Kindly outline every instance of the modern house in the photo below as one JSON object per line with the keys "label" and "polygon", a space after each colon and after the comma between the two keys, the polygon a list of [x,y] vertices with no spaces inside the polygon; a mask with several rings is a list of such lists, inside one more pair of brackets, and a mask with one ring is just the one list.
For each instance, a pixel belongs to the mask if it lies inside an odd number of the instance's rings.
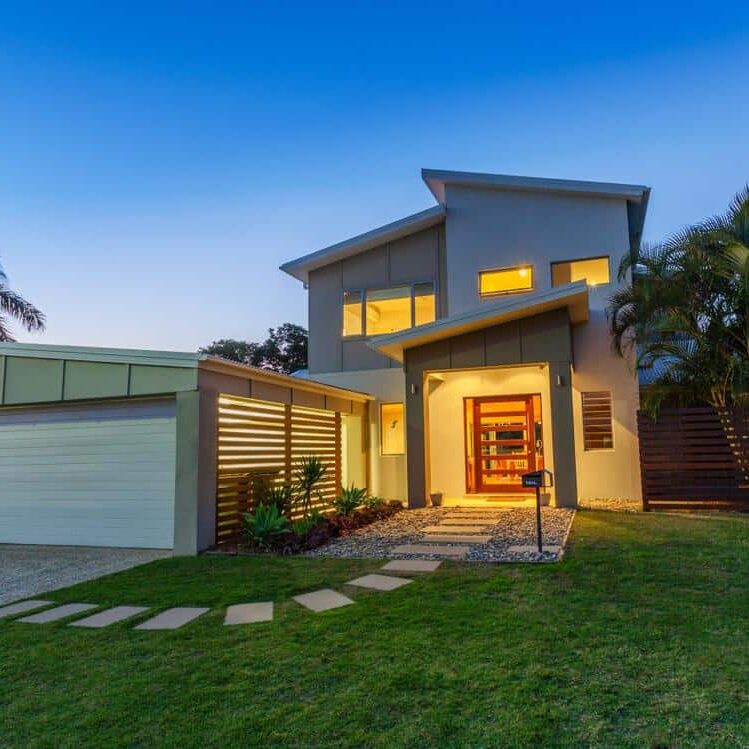
{"label": "modern house", "polygon": [[639,243],[650,190],[641,186],[540,179],[426,170],[422,174],[437,203],[429,209],[285,264],[282,268],[308,287],[310,344],[308,378],[277,374],[198,354],[26,344],[0,344],[0,542],[167,548],[188,555],[236,537],[258,476],[289,483],[301,456],[320,455],[327,468],[319,501],[328,503],[342,482],[367,486],[372,493],[420,508],[436,493],[453,503],[508,502],[524,498],[520,477],[526,471],[547,467],[556,476],[549,501],[573,508],[581,497],[640,497],[637,426],[638,384],[631,366],[611,353],[604,310],[619,259]]}
{"label": "modern house", "polygon": [[645,186],[534,178],[423,169],[422,176],[437,205],[282,265],[282,269],[303,283],[309,294],[310,379],[371,394],[368,422],[368,471],[370,491],[387,498],[407,498],[410,507],[422,506],[436,493],[449,503],[499,502],[523,497],[520,475],[542,467],[551,470],[556,480],[549,500],[558,506],[575,507],[581,498],[641,496],[636,417],[639,401],[638,381],[631,365],[611,353],[605,313],[606,300],[619,281],[616,276],[619,260],[640,242],[649,195]]}

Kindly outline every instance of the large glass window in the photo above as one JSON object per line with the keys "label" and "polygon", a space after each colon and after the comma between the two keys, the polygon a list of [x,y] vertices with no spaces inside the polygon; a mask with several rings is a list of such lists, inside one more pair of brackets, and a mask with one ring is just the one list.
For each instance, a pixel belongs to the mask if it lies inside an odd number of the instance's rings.
{"label": "large glass window", "polygon": [[380,410],[381,455],[399,455],[405,453],[404,408],[403,403],[381,403]]}
{"label": "large glass window", "polygon": [[518,266],[516,267],[483,271],[479,273],[479,289],[481,297],[486,296],[533,290],[533,271],[532,266]]}
{"label": "large glass window", "polygon": [[367,335],[381,335],[396,332],[411,327],[411,286],[402,286],[385,289],[367,290],[366,295],[366,329]]}
{"label": "large glass window", "polygon": [[554,287],[586,279],[588,285],[592,286],[610,283],[610,261],[608,256],[560,262],[551,263],[552,283]]}
{"label": "large glass window", "polygon": [[363,327],[362,304],[363,295],[362,291],[344,291],[343,312],[343,336],[350,336],[363,335]]}
{"label": "large glass window", "polygon": [[343,336],[370,336],[383,335],[432,322],[436,319],[436,297],[433,282],[379,289],[357,290],[345,291],[343,299]]}

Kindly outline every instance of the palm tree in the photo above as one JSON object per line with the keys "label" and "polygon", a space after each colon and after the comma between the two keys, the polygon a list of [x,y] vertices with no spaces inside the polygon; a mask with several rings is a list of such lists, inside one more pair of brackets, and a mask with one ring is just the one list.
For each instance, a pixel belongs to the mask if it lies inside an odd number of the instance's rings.
{"label": "palm tree", "polygon": [[8,278],[0,265],[0,342],[12,342],[16,340],[9,329],[8,318],[12,318],[19,322],[28,332],[43,331],[45,326],[45,317],[43,313],[19,294],[11,289],[8,284]]}
{"label": "palm tree", "polygon": [[643,391],[643,407],[654,414],[665,400],[683,405],[706,404],[722,409],[749,400],[749,189],[749,185],[735,196],[725,213],[678,232],[662,243],[644,246],[623,258],[619,270],[619,280],[624,283],[631,275],[631,282],[612,295],[607,309],[613,348],[621,356],[634,355],[638,369],[652,373],[652,383]]}

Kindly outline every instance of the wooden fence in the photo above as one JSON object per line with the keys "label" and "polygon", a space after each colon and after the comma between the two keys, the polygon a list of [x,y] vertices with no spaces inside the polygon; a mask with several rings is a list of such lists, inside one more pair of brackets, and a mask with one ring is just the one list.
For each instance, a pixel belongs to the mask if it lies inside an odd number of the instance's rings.
{"label": "wooden fence", "polygon": [[749,510],[749,468],[746,457],[749,453],[749,412],[745,409],[727,409],[719,411],[712,408],[695,407],[691,408],[663,408],[655,421],[641,412],[638,415],[638,424],[644,510],[663,509],[686,510],[708,509]]}
{"label": "wooden fence", "polygon": [[253,509],[268,485],[293,483],[295,469],[302,457],[313,455],[319,457],[327,468],[324,478],[317,487],[317,494],[313,498],[313,508],[325,508],[334,497],[341,480],[341,413],[225,395],[220,395],[218,405],[218,451],[216,510],[216,544],[237,541],[241,533],[241,515]]}

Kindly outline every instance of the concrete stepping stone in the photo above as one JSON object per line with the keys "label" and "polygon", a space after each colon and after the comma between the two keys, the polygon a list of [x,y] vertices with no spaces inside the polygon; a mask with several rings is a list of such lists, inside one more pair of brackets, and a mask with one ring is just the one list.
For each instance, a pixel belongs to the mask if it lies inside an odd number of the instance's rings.
{"label": "concrete stepping stone", "polygon": [[148,610],[149,607],[137,606],[117,606],[112,608],[72,622],[67,626],[91,628],[102,628],[121,621],[125,620]]}
{"label": "concrete stepping stone", "polygon": [[472,527],[480,525],[482,527],[487,527],[494,524],[493,519],[471,518],[473,519],[451,518],[446,518],[442,525],[451,526]]}
{"label": "concrete stepping stone", "polygon": [[443,525],[428,526],[421,529],[425,534],[464,534],[479,533],[487,530],[491,526],[481,525],[460,526],[445,524]]}
{"label": "concrete stepping stone", "polygon": [[35,614],[16,620],[21,622],[42,624],[55,621],[96,608],[97,604],[85,604],[73,603],[63,605]]}
{"label": "concrete stepping stone", "polygon": [[414,572],[430,572],[434,571],[441,565],[441,561],[425,560],[391,560],[380,569],[387,571]]}
{"label": "concrete stepping stone", "polygon": [[273,619],[273,602],[258,602],[256,603],[238,604],[229,606],[227,609],[224,624],[226,626],[230,625],[249,624],[270,621]]}
{"label": "concrete stepping stone", "polygon": [[441,556],[455,558],[462,558],[469,549],[465,546],[430,545],[428,544],[405,544],[393,548],[390,555],[407,554],[411,554],[435,556]]}
{"label": "concrete stepping stone", "polygon": [[175,607],[164,611],[152,618],[136,626],[134,629],[143,630],[174,630],[183,626],[209,611],[209,608],[195,607]]}
{"label": "concrete stepping stone", "polygon": [[[508,547],[508,551],[515,553],[520,553],[524,554],[531,553],[538,553],[538,548],[536,543],[531,545],[512,545]],[[561,545],[543,544],[542,548],[545,553],[557,553],[561,550]]]}
{"label": "concrete stepping stone", "polygon": [[436,534],[431,534],[425,539],[430,542],[441,543],[481,544],[485,544],[492,540],[491,535],[472,535],[450,534],[444,534],[440,535]]}
{"label": "concrete stepping stone", "polygon": [[10,616],[23,613],[47,606],[52,605],[53,601],[35,600],[27,600],[0,607],[0,618],[4,618]]}
{"label": "concrete stepping stone", "polygon": [[355,602],[346,596],[331,589],[322,589],[310,593],[294,596],[293,600],[305,607],[315,612],[320,612],[349,605]]}
{"label": "concrete stepping stone", "polygon": [[381,591],[389,591],[394,590],[414,581],[406,578],[376,574],[369,574],[347,582],[346,584]]}

